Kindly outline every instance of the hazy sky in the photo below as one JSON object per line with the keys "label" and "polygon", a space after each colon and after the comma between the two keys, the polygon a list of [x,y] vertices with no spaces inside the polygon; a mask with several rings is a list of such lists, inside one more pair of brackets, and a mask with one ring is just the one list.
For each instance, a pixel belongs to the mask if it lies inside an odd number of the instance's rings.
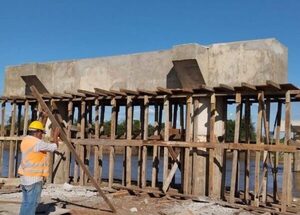
{"label": "hazy sky", "polygon": [[157,0],[116,1],[84,0],[11,0],[9,1],[1,1],[0,10],[0,95],[3,91],[5,66],[36,62],[94,57],[133,53],[154,50],[168,49],[177,44],[188,43],[199,43],[204,45],[214,43],[266,38],[275,38],[289,48],[289,71],[288,81],[299,86],[300,82],[299,70],[300,66],[300,0],[255,0],[247,1],[237,0],[215,1],[187,0],[183,1]]}

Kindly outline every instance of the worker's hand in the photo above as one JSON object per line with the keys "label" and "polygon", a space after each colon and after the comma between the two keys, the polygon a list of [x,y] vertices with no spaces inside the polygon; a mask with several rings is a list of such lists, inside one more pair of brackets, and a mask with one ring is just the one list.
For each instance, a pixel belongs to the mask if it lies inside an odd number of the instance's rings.
{"label": "worker's hand", "polygon": [[58,140],[60,132],[60,129],[58,128],[54,128],[53,135],[53,140],[58,146]]}

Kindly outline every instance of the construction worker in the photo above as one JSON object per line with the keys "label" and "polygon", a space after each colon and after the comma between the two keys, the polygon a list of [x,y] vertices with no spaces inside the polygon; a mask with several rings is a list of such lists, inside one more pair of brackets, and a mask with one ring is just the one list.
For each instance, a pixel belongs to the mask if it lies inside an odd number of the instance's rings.
{"label": "construction worker", "polygon": [[53,138],[55,143],[47,143],[42,140],[43,134],[45,134],[45,130],[43,124],[39,121],[34,121],[30,123],[28,130],[28,135],[22,140],[21,145],[22,158],[21,163],[19,167],[18,172],[21,176],[20,178],[22,191],[22,204],[20,210],[20,215],[34,215],[40,200],[42,188],[44,177],[48,177],[48,171],[47,152],[53,152],[57,149],[58,145],[58,140],[59,130],[57,129],[54,130]]}

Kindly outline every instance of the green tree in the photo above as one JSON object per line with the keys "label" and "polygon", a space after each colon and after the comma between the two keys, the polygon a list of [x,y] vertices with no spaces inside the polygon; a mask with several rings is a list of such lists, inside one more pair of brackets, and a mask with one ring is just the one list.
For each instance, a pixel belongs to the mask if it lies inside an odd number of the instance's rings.
{"label": "green tree", "polygon": [[[227,120],[227,122],[226,126],[227,132],[226,141],[228,142],[232,142],[234,141],[234,137],[235,121],[233,120]],[[246,127],[245,118],[242,118],[240,128],[240,134],[239,132],[240,141],[245,141],[246,139]],[[254,127],[252,121],[250,124],[250,141],[255,141],[256,139],[256,135]]]}

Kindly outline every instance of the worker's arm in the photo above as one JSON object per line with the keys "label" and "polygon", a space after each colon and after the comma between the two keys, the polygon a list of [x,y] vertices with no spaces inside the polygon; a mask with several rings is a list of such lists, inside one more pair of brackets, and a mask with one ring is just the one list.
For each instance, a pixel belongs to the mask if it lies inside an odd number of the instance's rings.
{"label": "worker's arm", "polygon": [[55,152],[53,151],[57,150],[58,146],[58,139],[60,131],[58,128],[55,128],[53,132],[53,143],[49,143],[42,141],[42,140],[37,143],[34,150],[36,152],[41,152],[39,151],[46,152]]}

